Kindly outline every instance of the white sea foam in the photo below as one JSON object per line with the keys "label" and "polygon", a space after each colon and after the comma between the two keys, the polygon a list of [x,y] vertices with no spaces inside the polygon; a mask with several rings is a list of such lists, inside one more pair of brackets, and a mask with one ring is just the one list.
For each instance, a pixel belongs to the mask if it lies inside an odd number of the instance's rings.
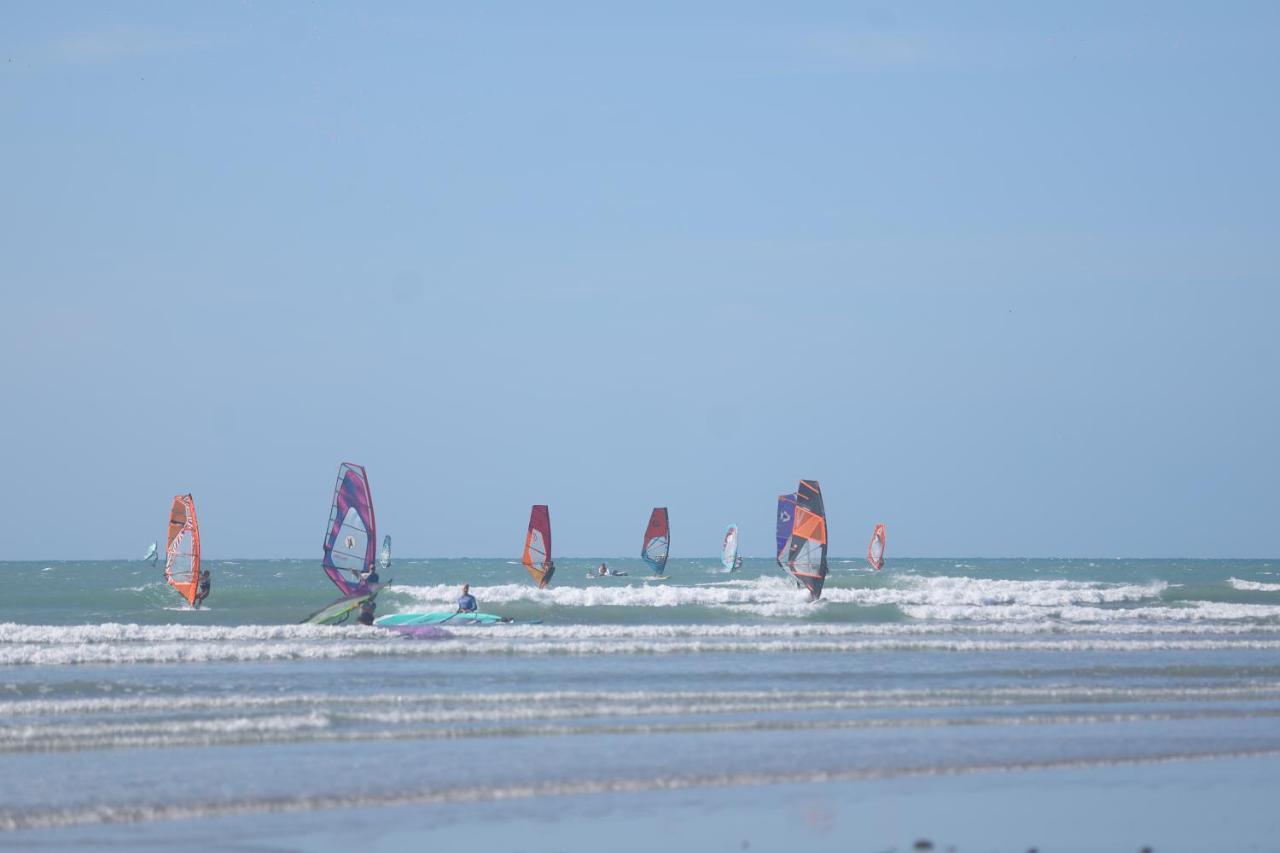
{"label": "white sea foam", "polygon": [[[825,690],[558,690],[468,693],[431,692],[325,693],[208,695],[97,696],[68,699],[38,699],[0,700],[1,733],[24,723],[21,718],[86,717],[96,715],[181,715],[185,720],[194,713],[278,711],[299,708],[329,714],[360,716],[370,708],[381,714],[409,708],[417,721],[440,722],[541,718],[545,716],[606,714],[736,713],[761,710],[775,713],[830,708],[934,707],[1002,705],[1265,700],[1280,700],[1280,680],[1233,685],[1159,687],[1102,685],[988,686],[973,688],[880,688]],[[314,727],[319,721],[310,714],[288,718],[293,727]]]}
{"label": "white sea foam", "polygon": [[1232,577],[1228,581],[1231,586],[1239,590],[1252,591],[1280,591],[1280,584],[1248,581],[1239,579]]}
{"label": "white sea foam", "polygon": [[665,635],[659,626],[643,626],[644,632],[629,632],[625,626],[579,626],[546,633],[533,627],[479,630],[465,637],[426,643],[400,639],[372,628],[364,639],[339,634],[326,639],[275,639],[263,641],[174,641],[0,644],[0,665],[56,665],[235,662],[342,659],[365,656],[390,657],[425,657],[443,655],[541,656],[546,655],[651,655],[717,653],[858,653],[914,651],[985,653],[1019,651],[1052,652],[1256,649],[1280,649],[1280,639],[1269,639],[1254,632],[1235,636],[1214,632],[1197,635],[1042,636],[869,635],[858,632],[760,636],[674,627]]}
{"label": "white sea foam", "polygon": [[[1098,583],[1059,580],[1021,581],[901,575],[885,579],[884,585],[848,587],[828,584],[821,600],[829,604],[969,607],[1022,606],[1028,616],[1042,609],[1089,604],[1139,603],[1158,599],[1166,585],[1161,582],[1141,585]],[[585,587],[563,586],[540,590],[528,584],[504,584],[471,589],[485,605],[527,602],[564,607],[638,607],[661,608],[696,606],[748,610],[762,615],[791,616],[813,612],[803,592],[788,578],[770,576],[758,578],[686,585],[675,582],[658,585],[633,582]],[[458,592],[454,585],[395,586],[393,592],[434,609],[451,608]]]}

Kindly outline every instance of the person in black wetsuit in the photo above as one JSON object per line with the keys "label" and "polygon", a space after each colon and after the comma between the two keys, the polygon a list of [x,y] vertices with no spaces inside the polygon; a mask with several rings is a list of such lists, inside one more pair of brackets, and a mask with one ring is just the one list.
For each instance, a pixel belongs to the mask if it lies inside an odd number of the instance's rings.
{"label": "person in black wetsuit", "polygon": [[208,596],[211,590],[211,575],[209,569],[203,569],[201,573],[196,595],[193,602],[194,607],[198,608]]}
{"label": "person in black wetsuit", "polygon": [[358,624],[371,626],[374,622],[374,616],[376,608],[376,603],[372,598],[361,605],[359,614],[357,620]]}

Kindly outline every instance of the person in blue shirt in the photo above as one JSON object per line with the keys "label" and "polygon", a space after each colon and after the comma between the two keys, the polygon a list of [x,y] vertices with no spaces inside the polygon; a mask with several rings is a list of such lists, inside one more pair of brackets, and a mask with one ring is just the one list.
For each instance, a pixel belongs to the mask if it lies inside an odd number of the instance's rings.
{"label": "person in blue shirt", "polygon": [[469,584],[464,584],[462,588],[462,593],[457,602],[457,613],[472,613],[476,612],[478,607],[476,599],[469,592]]}
{"label": "person in blue shirt", "polygon": [[365,572],[361,576],[361,582],[366,585],[371,586],[380,582],[380,577],[375,567],[371,564]]}

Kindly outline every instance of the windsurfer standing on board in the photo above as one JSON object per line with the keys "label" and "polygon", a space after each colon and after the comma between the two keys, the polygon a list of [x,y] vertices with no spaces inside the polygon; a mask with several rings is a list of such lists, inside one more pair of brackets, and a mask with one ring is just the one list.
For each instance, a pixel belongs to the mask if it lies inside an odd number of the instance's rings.
{"label": "windsurfer standing on board", "polygon": [[371,586],[380,582],[380,577],[375,566],[371,563],[365,571],[358,577],[363,584]]}
{"label": "windsurfer standing on board", "polygon": [[196,595],[193,602],[194,607],[199,608],[202,603],[208,596],[211,590],[211,575],[209,569],[202,569],[200,577],[199,584]]}
{"label": "windsurfer standing on board", "polygon": [[478,607],[476,599],[469,592],[469,584],[462,585],[462,593],[457,602],[457,613],[471,613],[476,612]]}
{"label": "windsurfer standing on board", "polygon": [[539,589],[545,589],[548,585],[555,571],[554,560],[547,559],[542,566],[543,574],[539,584]]}

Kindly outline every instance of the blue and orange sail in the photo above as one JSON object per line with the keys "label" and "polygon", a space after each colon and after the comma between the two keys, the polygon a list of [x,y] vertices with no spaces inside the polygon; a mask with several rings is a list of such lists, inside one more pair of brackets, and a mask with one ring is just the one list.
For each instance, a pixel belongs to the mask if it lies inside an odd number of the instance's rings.
{"label": "blue and orange sail", "polygon": [[363,574],[374,567],[377,554],[376,525],[370,488],[365,469],[361,466],[345,462],[340,465],[324,544],[323,569],[345,597],[367,593],[370,589],[363,579]]}
{"label": "blue and orange sail", "polygon": [[828,572],[827,554],[828,550],[827,528],[825,509],[819,484],[816,480],[801,480],[795,496],[794,514],[789,537],[778,559],[790,574],[808,590],[810,601],[819,600]]}

